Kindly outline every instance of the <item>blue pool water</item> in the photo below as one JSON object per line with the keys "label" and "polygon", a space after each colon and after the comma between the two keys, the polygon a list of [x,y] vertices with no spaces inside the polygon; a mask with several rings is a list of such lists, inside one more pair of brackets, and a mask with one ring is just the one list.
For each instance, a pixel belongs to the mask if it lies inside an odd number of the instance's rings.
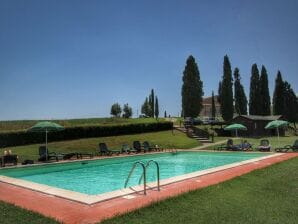
{"label": "blue pool water", "polygon": [[[135,161],[141,161],[145,163],[150,160],[154,160],[158,162],[160,167],[160,178],[164,179],[193,172],[219,166],[264,156],[262,153],[252,153],[234,152],[230,153],[212,152],[179,152],[176,154],[168,153],[122,157],[115,157],[101,160],[85,161],[80,161],[71,163],[57,164],[52,164],[41,166],[7,169],[0,169],[0,175],[18,178],[38,183],[87,194],[92,195],[123,189],[125,181]],[[140,165],[135,170],[127,186],[134,186],[139,184],[139,180],[142,173]],[[153,165],[148,168],[147,177],[147,182],[156,181],[156,167]]]}

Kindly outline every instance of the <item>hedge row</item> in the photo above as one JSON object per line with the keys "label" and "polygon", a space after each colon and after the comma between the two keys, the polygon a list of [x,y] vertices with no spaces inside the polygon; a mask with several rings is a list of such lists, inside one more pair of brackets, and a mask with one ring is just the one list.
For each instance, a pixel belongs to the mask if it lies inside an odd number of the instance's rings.
{"label": "hedge row", "polygon": [[[99,137],[132,134],[148,132],[156,131],[169,130],[173,128],[172,122],[156,122],[152,123],[148,123],[128,124],[124,125],[102,126],[94,126],[74,127],[70,127],[66,128],[62,131],[56,132],[52,132],[48,133],[48,141],[58,141],[71,140],[85,138]],[[0,133],[0,147],[6,147],[24,145],[30,144],[45,143],[45,133],[33,132],[20,131],[18,132],[14,132]]]}

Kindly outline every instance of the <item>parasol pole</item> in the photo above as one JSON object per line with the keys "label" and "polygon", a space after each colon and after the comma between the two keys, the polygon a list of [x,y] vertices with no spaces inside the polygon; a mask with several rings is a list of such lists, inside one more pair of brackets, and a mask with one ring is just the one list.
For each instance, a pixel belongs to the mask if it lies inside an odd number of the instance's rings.
{"label": "parasol pole", "polygon": [[277,126],[277,130],[278,140],[278,148],[280,145],[279,132],[279,128]]}
{"label": "parasol pole", "polygon": [[236,137],[238,137],[238,131],[237,130],[239,129],[235,129],[236,131]]}

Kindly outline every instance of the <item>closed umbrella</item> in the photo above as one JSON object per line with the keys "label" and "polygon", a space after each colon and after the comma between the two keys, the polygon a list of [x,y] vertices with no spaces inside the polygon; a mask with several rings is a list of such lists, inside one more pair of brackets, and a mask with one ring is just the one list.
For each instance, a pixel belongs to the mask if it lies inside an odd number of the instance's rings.
{"label": "closed umbrella", "polygon": [[269,122],[265,127],[265,129],[275,129],[277,130],[278,138],[278,146],[279,144],[279,128],[281,128],[286,127],[289,123],[289,122],[282,120],[276,120]]}
{"label": "closed umbrella", "polygon": [[64,127],[56,123],[47,121],[41,121],[43,122],[39,122],[27,130],[29,132],[45,132],[46,136],[46,161],[47,159],[47,153],[48,155],[47,148],[47,136],[48,132],[56,131],[60,131],[64,129]]}
{"label": "closed umbrella", "polygon": [[229,131],[235,130],[236,134],[236,137],[238,137],[238,130],[247,130],[246,126],[245,126],[241,124],[235,123],[236,124],[232,124],[225,127],[224,130],[231,130]]}

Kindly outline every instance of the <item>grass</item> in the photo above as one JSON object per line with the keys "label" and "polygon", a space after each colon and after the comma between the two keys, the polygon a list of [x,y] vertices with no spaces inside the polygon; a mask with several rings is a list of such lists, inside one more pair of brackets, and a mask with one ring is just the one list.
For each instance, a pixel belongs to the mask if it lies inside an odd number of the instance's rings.
{"label": "grass", "polygon": [[[49,143],[48,146],[50,152],[58,152],[62,153],[73,152],[87,152],[91,153],[96,154],[99,141],[107,143],[108,147],[114,149],[120,149],[121,145],[126,143],[131,145],[134,140],[138,140],[142,142],[146,140],[150,142],[169,149],[173,148],[180,149],[186,149],[195,147],[201,145],[195,140],[187,137],[185,134],[178,131],[163,131],[159,132],[145,133],[140,134],[105,137],[91,138],[75,140],[56,142]],[[4,150],[12,149],[13,154],[18,154],[20,162],[27,159],[31,159],[36,160],[39,158],[38,153],[38,147],[42,144],[34,144],[32,145],[27,145],[23,146],[11,147],[0,149],[0,155],[2,155]]]}
{"label": "grass", "polygon": [[294,172],[298,169],[298,158],[296,158],[261,170],[257,170],[245,175],[223,183],[187,193],[180,196],[155,203],[145,208],[104,221],[103,224],[117,224],[128,223],[132,224],[136,223],[149,224],[154,223],[165,224],[169,223],[174,224],[186,223],[191,224],[207,223],[212,224],[236,223],[273,224],[286,223],[288,224],[297,223],[298,215],[298,172]]}
{"label": "grass", "polygon": [[[85,119],[77,119],[55,120],[50,120],[52,121],[60,124],[65,127],[84,126],[94,126],[99,125],[97,126],[112,125],[127,124],[138,123],[147,123],[151,122],[164,121],[163,117],[157,120],[153,118],[132,118],[128,119],[122,118],[87,118]],[[17,120],[13,121],[0,121],[0,132],[16,131],[25,130],[31,127],[39,121],[40,120]]]}
{"label": "grass", "polygon": [[52,219],[43,216],[37,213],[29,211],[13,205],[0,201],[0,223],[3,224],[19,224],[23,223],[38,224],[57,224],[58,222]]}

